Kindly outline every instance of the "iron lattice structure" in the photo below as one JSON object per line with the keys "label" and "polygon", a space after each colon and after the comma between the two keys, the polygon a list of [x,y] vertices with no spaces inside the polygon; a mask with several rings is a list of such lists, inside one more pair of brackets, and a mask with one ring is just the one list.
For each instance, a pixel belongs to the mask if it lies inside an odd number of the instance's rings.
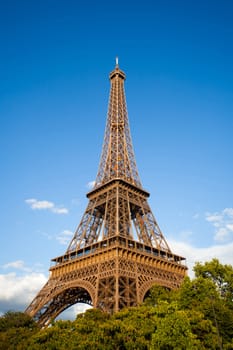
{"label": "iron lattice structure", "polygon": [[148,291],[155,283],[171,289],[178,288],[186,274],[187,269],[184,258],[173,253],[165,239],[148,204],[149,193],[142,188],[136,165],[130,132],[124,88],[125,74],[119,67],[117,62],[115,69],[110,74],[111,85],[107,121],[101,158],[94,187],[87,195],[89,202],[79,225],[64,255],[52,259],[53,265],[50,269],[50,276],[47,282],[25,311],[35,318],[41,326],[46,326],[63,311],[78,302],[86,303],[109,312],[115,312],[127,306],[134,306],[142,303]]}

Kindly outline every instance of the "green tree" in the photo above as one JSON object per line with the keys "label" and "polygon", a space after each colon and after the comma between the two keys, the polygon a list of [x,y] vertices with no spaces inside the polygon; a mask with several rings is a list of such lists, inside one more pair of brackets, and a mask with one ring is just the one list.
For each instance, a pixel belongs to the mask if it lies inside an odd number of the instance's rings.
{"label": "green tree", "polygon": [[149,349],[150,344],[152,335],[156,328],[156,321],[155,317],[157,308],[145,305],[142,306],[123,309],[123,310],[113,315],[112,319],[118,322],[120,328],[118,333],[115,337],[118,343],[122,345],[120,349],[134,350],[132,349],[143,350]]}
{"label": "green tree", "polygon": [[188,277],[185,278],[181,286],[177,295],[177,299],[179,303],[180,308],[185,309],[193,309],[202,310],[205,305],[209,303],[210,300],[216,300],[221,298],[216,290],[216,287],[212,280],[205,279],[201,276],[192,280]]}
{"label": "green tree", "polygon": [[209,262],[206,262],[203,264],[199,262],[195,264],[194,268],[195,276],[198,277],[202,277],[211,280],[217,287],[218,291],[220,295],[227,303],[229,307],[233,309],[233,267],[230,265],[224,265],[220,263],[218,259],[213,259]]}
{"label": "green tree", "polygon": [[8,330],[10,328],[16,328],[25,327],[34,328],[38,329],[36,322],[28,315],[27,314],[22,312],[17,312],[9,311],[4,314],[4,315],[0,317],[0,332]]}
{"label": "green tree", "polygon": [[0,317],[0,350],[22,350],[27,349],[30,338],[40,330],[34,320],[28,315],[24,313],[20,312],[15,312],[9,311]]}
{"label": "green tree", "polygon": [[148,305],[155,306],[158,302],[159,301],[163,300],[167,301],[171,301],[176,298],[176,295],[177,291],[175,290],[169,290],[169,289],[159,285],[154,285],[149,291],[148,295],[145,300],[143,304]]}
{"label": "green tree", "polygon": [[217,330],[219,337],[219,343],[225,348],[231,347],[233,336],[233,267],[230,265],[224,265],[220,263],[218,259],[213,259],[212,261],[202,264],[197,262],[194,268],[196,278],[193,283],[199,279],[204,279],[206,282],[206,284],[211,283],[215,286],[215,293],[211,287],[211,290],[206,289],[206,295],[205,302],[200,306],[205,316],[211,320],[215,326]]}
{"label": "green tree", "polygon": [[42,330],[32,338],[28,350],[43,350],[47,349],[56,350],[74,350],[97,349],[95,350],[105,349],[104,326],[109,321],[110,315],[102,312],[97,309],[91,309],[83,313],[78,315],[75,321],[55,321],[51,327]]}
{"label": "green tree", "polygon": [[167,350],[173,349],[176,350],[191,350],[198,349],[198,342],[195,336],[192,332],[190,323],[185,311],[183,310],[178,310],[176,302],[169,304],[166,302],[158,304],[157,317],[157,325],[156,330],[153,335],[150,349]]}

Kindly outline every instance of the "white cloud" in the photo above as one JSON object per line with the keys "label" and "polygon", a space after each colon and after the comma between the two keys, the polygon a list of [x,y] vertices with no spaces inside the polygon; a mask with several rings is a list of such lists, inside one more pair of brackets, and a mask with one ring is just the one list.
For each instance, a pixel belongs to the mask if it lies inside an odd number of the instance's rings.
{"label": "white cloud", "polygon": [[25,202],[34,210],[48,210],[54,213],[59,214],[68,214],[68,209],[64,207],[58,207],[57,205],[56,207],[54,203],[46,200],[39,201],[39,200],[33,198],[31,199],[26,199]]}
{"label": "white cloud", "polygon": [[4,313],[9,310],[22,311],[26,308],[36,295],[37,293],[46,282],[46,278],[44,274],[40,273],[33,273],[27,274],[23,276],[19,276],[15,273],[4,274],[0,274],[0,286],[1,284],[0,292],[0,313]]}
{"label": "white cloud", "polygon": [[226,227],[228,230],[233,231],[233,224],[227,224]]}
{"label": "white cloud", "polygon": [[186,243],[180,241],[170,240],[169,244],[172,250],[175,254],[180,255],[186,258],[187,264],[188,269],[189,267],[188,275],[191,277],[195,276],[192,271],[194,264],[198,261],[203,263],[211,260],[215,258],[219,259],[220,263],[225,264],[229,264],[233,266],[233,242],[227,244],[223,244],[213,245],[208,247],[202,248],[196,247]]}
{"label": "white cloud", "polygon": [[37,210],[50,209],[54,207],[54,203],[44,200],[43,201],[39,201],[35,199],[28,199],[24,201],[28,204],[29,204],[31,208]]}
{"label": "white cloud", "polygon": [[59,243],[63,245],[67,245],[70,241],[73,236],[73,232],[68,230],[65,230],[63,231],[59,234],[58,235],[56,238]]}
{"label": "white cloud", "polygon": [[217,213],[212,214],[208,213],[206,213],[206,220],[210,222],[217,223],[222,221],[223,217],[223,216]]}
{"label": "white cloud", "polygon": [[193,219],[197,219],[201,216],[199,215],[201,214],[197,213],[193,215]]}
{"label": "white cloud", "polygon": [[20,260],[15,260],[17,261],[14,261],[7,263],[2,266],[5,269],[14,269],[23,271],[27,272],[31,271],[31,269],[25,266],[25,265],[24,261]]}
{"label": "white cloud", "polygon": [[66,208],[62,208],[54,207],[53,209],[52,207],[52,212],[58,214],[68,214],[68,209]]}
{"label": "white cloud", "polygon": [[95,181],[91,181],[87,183],[87,187],[90,189],[92,189],[95,185]]}
{"label": "white cloud", "polygon": [[213,226],[218,227],[218,229],[215,234],[215,237],[214,237],[216,241],[225,241],[227,239],[229,234],[229,229],[228,231],[227,227],[215,226],[215,225]]}
{"label": "white cloud", "polygon": [[216,241],[221,241],[223,242],[228,240],[232,238],[233,226],[233,208],[225,208],[220,212],[210,213],[206,213],[205,217],[207,221],[215,227],[215,235],[214,237]]}
{"label": "white cloud", "polygon": [[233,208],[225,208],[223,211],[223,213],[227,215],[232,218],[233,218]]}

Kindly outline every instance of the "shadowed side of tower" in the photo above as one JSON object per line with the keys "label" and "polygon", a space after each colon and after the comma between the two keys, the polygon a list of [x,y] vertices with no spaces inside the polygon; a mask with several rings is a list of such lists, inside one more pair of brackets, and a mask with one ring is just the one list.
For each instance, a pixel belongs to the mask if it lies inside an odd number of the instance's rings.
{"label": "shadowed side of tower", "polygon": [[117,61],[115,69],[110,73],[110,81],[111,85],[108,112],[101,158],[94,187],[87,195],[88,204],[80,223],[64,255],[52,259],[53,265],[50,269],[50,276],[48,281],[29,306],[26,312],[34,317],[43,327],[47,324],[64,310],[77,302],[83,302],[110,312],[115,312],[126,306],[134,306],[142,303],[146,293],[155,283],[171,288],[178,288],[186,274],[187,269],[184,263],[184,258],[173,253],[169,247],[158,225],[147,201],[149,193],[142,188],[136,165],[130,132],[124,88],[125,74],[120,68]]}

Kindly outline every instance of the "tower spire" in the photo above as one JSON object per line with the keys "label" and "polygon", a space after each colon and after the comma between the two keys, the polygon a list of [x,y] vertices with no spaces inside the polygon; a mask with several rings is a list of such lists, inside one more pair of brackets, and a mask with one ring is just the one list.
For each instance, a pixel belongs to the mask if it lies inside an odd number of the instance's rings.
{"label": "tower spire", "polygon": [[133,148],[129,125],[127,109],[124,86],[124,82],[126,78],[125,73],[119,69],[118,60],[118,56],[116,59],[116,66],[109,76],[111,85],[108,109],[107,120],[101,157],[98,171],[95,183],[95,188],[115,178],[119,178],[137,186],[142,187],[137,168]]}

